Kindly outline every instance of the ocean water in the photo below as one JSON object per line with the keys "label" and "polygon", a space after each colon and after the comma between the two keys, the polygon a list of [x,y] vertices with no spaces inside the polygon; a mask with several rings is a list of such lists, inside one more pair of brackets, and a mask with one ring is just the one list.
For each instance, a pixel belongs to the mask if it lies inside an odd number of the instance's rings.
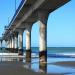
{"label": "ocean water", "polygon": [[[47,52],[48,54],[55,53],[75,53],[75,47],[47,47]],[[39,53],[39,47],[32,47],[31,49],[32,53]],[[4,48],[2,48],[2,51],[0,47],[0,53],[3,52],[9,52]],[[26,49],[24,46],[23,50],[25,53],[25,49]]]}
{"label": "ocean water", "polygon": [[[53,53],[66,53],[75,52],[75,47],[47,47],[47,52],[48,54]],[[34,52],[38,53],[39,52],[39,48],[37,47],[32,47],[32,52]]]}
{"label": "ocean water", "polygon": [[[68,58],[72,57],[70,58],[75,58],[75,47],[48,47],[47,50],[47,57],[58,57],[63,58],[61,57],[65,58],[64,57]],[[35,58],[36,56],[39,57],[39,47],[33,47],[31,48],[32,58],[34,56]],[[9,51],[8,51],[4,48],[2,49],[0,49],[0,53],[9,53]],[[23,51],[23,55],[26,55],[26,51],[24,46]]]}
{"label": "ocean water", "polygon": [[[47,56],[50,57],[75,57],[75,47],[48,47],[47,50]],[[39,54],[39,48],[37,47],[32,47],[31,50],[32,54],[40,55]],[[25,52],[25,47],[24,49],[24,54]]]}

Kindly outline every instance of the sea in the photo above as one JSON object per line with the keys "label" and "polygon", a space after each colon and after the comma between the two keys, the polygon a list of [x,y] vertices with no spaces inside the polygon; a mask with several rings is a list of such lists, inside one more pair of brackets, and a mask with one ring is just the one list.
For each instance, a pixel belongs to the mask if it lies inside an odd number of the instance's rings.
{"label": "sea", "polygon": [[[47,56],[50,57],[75,57],[75,47],[47,47]],[[36,55],[35,56],[37,55],[38,57],[39,53],[39,47],[32,47],[31,49],[32,55]],[[24,54],[25,52],[25,47],[24,49]]]}

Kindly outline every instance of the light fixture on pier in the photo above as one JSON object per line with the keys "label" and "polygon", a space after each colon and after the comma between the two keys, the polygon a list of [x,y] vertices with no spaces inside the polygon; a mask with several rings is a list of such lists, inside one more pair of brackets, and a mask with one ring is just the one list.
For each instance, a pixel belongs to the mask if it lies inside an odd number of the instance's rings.
{"label": "light fixture on pier", "polygon": [[6,26],[4,27],[6,31],[7,30],[9,29],[9,26]]}

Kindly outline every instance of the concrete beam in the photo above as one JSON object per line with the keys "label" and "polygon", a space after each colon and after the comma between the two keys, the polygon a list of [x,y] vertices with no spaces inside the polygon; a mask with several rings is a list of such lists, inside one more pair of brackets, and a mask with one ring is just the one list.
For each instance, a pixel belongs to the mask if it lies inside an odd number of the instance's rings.
{"label": "concrete beam", "polygon": [[[13,32],[14,31],[22,25],[22,23],[27,21],[28,22],[35,22],[36,20],[35,21],[36,17],[35,19],[36,15],[34,18],[31,16],[36,13],[34,12],[37,12],[39,10],[45,10],[49,12],[50,13],[57,9],[58,8],[65,4],[69,1],[71,0],[35,0],[37,1],[33,0],[32,1],[30,0],[26,0],[26,2],[24,1],[26,3],[23,3],[22,7],[21,7],[16,15],[10,24],[11,24],[9,28],[9,29],[12,28],[11,32]],[[8,32],[10,31],[6,30],[5,35],[6,37],[6,35],[9,36]],[[15,27],[12,27],[12,25],[15,25]],[[31,20],[32,17],[34,19]],[[18,19],[18,23],[17,21]]]}

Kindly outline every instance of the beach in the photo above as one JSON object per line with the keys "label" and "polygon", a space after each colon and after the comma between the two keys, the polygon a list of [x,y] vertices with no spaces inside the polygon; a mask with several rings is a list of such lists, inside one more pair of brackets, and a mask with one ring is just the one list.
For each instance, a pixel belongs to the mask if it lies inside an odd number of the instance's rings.
{"label": "beach", "polygon": [[[49,69],[47,68],[47,70],[49,70],[49,72],[47,71],[47,72],[41,71],[40,69],[37,69],[37,67],[38,65],[37,64],[38,64],[38,62],[35,62],[32,60],[32,62],[34,62],[34,63],[29,63],[29,64],[26,63],[21,61],[10,60],[10,61],[0,61],[0,73],[1,75],[74,75],[75,74],[74,72],[71,72],[68,70],[68,68],[74,68],[75,69],[75,61],[60,61],[59,60],[57,62],[47,63],[47,66],[49,67]],[[32,69],[31,67],[33,67],[34,64],[35,66],[34,66],[35,68],[34,68],[35,70]],[[54,67],[52,68],[52,64],[53,66],[58,66],[54,68]],[[62,68],[66,68],[65,70],[67,70],[67,71],[65,71]],[[62,66],[60,68],[57,67]],[[34,59],[36,61],[36,59]],[[28,65],[30,65],[29,67]],[[52,71],[52,69],[54,70]],[[61,69],[62,69],[62,72]],[[6,58],[7,59],[7,58]],[[11,59],[11,58],[10,59]],[[35,64],[36,64],[36,65]],[[75,70],[74,70],[75,71]],[[47,72],[48,72],[48,73]],[[74,73],[74,74],[73,73]]]}
{"label": "beach", "polygon": [[63,66],[64,67],[68,67],[75,68],[75,61],[61,61],[63,62],[59,62],[53,63],[56,65]]}
{"label": "beach", "polygon": [[34,70],[24,68],[23,65],[23,63],[21,62],[16,62],[12,61],[14,62],[0,62],[0,74],[3,75],[65,75],[62,73],[48,73],[50,74],[43,73],[37,72],[39,73],[32,71]]}

